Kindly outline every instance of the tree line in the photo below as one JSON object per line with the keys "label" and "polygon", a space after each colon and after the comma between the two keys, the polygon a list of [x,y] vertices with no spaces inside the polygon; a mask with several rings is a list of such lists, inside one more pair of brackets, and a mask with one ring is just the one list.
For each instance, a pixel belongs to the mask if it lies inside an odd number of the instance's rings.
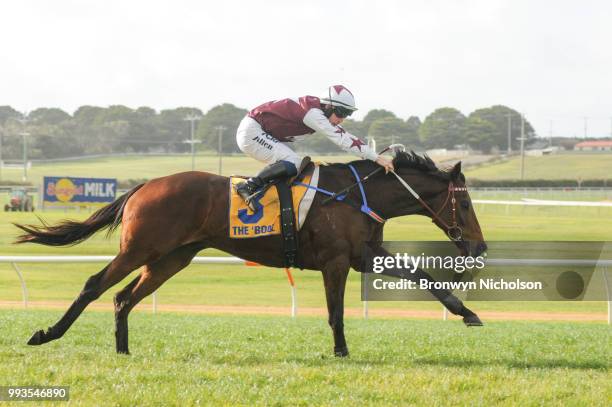
{"label": "tree line", "polygon": [[[240,121],[248,111],[227,103],[214,107],[205,113],[195,107],[183,107],[158,111],[148,107],[130,108],[119,104],[107,107],[81,106],[72,115],[58,108],[39,108],[26,114],[8,106],[0,106],[0,144],[2,159],[21,159],[24,139],[27,138],[28,157],[32,159],[48,159],[86,155],[129,153],[184,153],[190,151],[191,125],[187,118],[195,115],[195,137],[199,142],[197,150],[217,151],[220,132],[222,137],[222,149],[224,153],[239,152],[234,136]],[[521,133],[521,120],[518,112],[506,106],[497,105],[491,107],[479,109],[466,116],[458,110],[450,107],[436,109],[422,121],[418,116],[411,116],[405,120],[396,116],[393,112],[382,109],[371,110],[360,120],[347,119],[343,124],[347,131],[359,137],[375,139],[379,147],[393,143],[401,143],[415,150],[438,148],[470,148],[487,152],[495,149],[506,150],[509,130],[514,150],[518,147]],[[324,136],[312,136],[295,144],[296,150],[320,153],[339,152],[338,148]],[[535,132],[529,121],[524,122],[524,133],[527,138],[535,138]]]}

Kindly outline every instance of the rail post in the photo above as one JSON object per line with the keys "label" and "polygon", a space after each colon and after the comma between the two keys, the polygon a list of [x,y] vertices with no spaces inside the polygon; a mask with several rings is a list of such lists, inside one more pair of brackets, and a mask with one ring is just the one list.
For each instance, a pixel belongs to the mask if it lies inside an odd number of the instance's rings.
{"label": "rail post", "polygon": [[297,296],[295,284],[293,277],[289,268],[285,268],[285,270],[291,289],[292,304],[291,307],[291,318],[295,318],[297,314]]}
{"label": "rail post", "polygon": [[11,262],[13,268],[17,274],[21,284],[22,292],[22,299],[24,308],[27,308],[28,302],[28,293],[25,281],[20,271],[20,270],[15,262]]}
{"label": "rail post", "polygon": [[608,267],[604,267],[602,268],[604,283],[605,281],[605,285],[607,297],[607,312],[608,310],[607,320],[609,325],[612,325],[612,287],[610,287],[610,285],[609,280],[607,275],[608,271]]}

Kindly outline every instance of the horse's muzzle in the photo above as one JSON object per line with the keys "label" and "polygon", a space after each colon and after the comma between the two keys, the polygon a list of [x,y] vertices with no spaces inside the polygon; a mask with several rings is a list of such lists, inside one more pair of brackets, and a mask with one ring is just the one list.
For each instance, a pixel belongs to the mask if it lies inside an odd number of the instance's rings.
{"label": "horse's muzzle", "polygon": [[473,253],[471,253],[473,257],[477,257],[485,253],[488,247],[486,243],[484,242],[477,242],[476,246],[472,252]]}
{"label": "horse's muzzle", "polygon": [[472,241],[463,240],[454,242],[460,250],[462,256],[466,256],[477,257],[481,255],[486,251],[488,247],[486,243],[482,241]]}

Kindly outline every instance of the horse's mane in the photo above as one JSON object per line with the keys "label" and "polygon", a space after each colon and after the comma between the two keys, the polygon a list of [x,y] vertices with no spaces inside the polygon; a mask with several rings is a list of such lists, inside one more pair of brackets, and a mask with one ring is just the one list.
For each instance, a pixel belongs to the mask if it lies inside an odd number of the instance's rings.
{"label": "horse's mane", "polygon": [[[448,172],[438,168],[432,159],[426,154],[420,155],[412,151],[408,152],[398,151],[395,156],[393,163],[396,169],[406,168],[409,169],[414,169],[422,172],[447,178],[448,176]],[[344,168],[349,164],[355,165],[361,167],[365,167],[374,169],[377,164],[376,164],[370,160],[356,160],[358,161],[353,161],[347,164],[343,163],[338,163],[330,164],[329,167]]]}
{"label": "horse's mane", "polygon": [[426,154],[421,156],[413,151],[407,152],[403,152],[401,151],[396,153],[396,155],[393,161],[395,168],[411,168],[420,170],[424,172],[441,172],[431,158]]}

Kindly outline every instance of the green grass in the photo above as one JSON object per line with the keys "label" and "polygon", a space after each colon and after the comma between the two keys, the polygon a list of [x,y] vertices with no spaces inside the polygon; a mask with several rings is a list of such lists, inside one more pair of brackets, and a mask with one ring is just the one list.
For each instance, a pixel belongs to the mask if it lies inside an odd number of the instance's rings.
{"label": "green grass", "polygon": [[[545,179],[549,180],[560,179],[612,179],[612,154],[559,154],[539,157],[525,157],[525,179]],[[492,164],[487,164],[474,168],[466,169],[465,174],[468,179],[473,178],[487,180],[520,179],[520,157],[514,157],[506,161]]]}
{"label": "green grass", "polygon": [[28,347],[25,343],[34,329],[44,327],[59,316],[59,312],[37,311],[0,311],[0,326],[11,328],[0,337],[0,385],[70,385],[71,402],[77,405],[194,405],[202,404],[251,405],[484,405],[608,405],[612,391],[610,331],[608,326],[570,323],[492,323],[480,329],[466,329],[460,322],[347,319],[346,330],[351,356],[342,360],[331,356],[332,336],[324,320],[316,318],[300,318],[294,321],[284,317],[200,316],[173,314],[150,315],[143,313],[133,313],[130,322],[131,356],[115,355],[112,313],[87,312],[62,339],[39,347]]}

